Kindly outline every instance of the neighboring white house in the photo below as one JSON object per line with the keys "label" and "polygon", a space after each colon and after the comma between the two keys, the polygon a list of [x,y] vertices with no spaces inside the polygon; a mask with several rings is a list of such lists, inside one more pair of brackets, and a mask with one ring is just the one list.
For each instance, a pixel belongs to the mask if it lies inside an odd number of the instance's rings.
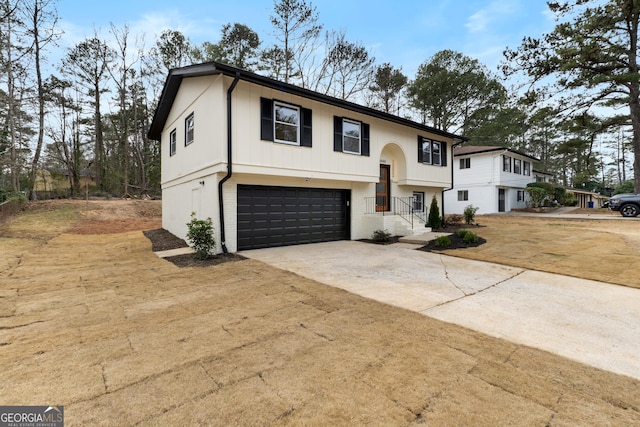
{"label": "neighboring white house", "polygon": [[525,190],[527,184],[535,181],[532,164],[540,160],[536,158],[507,148],[494,146],[461,146],[454,148],[453,157],[454,189],[444,192],[444,208],[445,214],[462,214],[467,206],[472,205],[478,209],[477,214],[504,212],[519,208],[525,208],[528,199],[528,195]]}
{"label": "neighboring white house", "polygon": [[218,252],[336,240],[370,238],[373,231],[386,229],[393,234],[411,234],[416,227],[424,227],[425,211],[434,195],[442,207],[442,193],[452,185],[451,153],[453,145],[463,138],[412,121],[218,63],[205,63],[170,71],[148,134],[151,139],[161,141],[161,178],[163,202],[163,228],[180,237],[185,237],[191,213],[195,211],[197,218],[213,218]]}

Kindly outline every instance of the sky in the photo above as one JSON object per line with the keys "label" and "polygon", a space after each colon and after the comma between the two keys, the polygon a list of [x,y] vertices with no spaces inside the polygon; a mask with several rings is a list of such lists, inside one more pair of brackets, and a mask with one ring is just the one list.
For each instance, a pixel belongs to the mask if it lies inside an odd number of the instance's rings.
{"label": "sky", "polygon": [[[460,52],[479,61],[494,72],[502,59],[502,52],[507,47],[516,48],[525,36],[538,37],[552,30],[555,23],[546,5],[546,0],[373,0],[363,1],[341,0],[318,0],[310,2],[316,7],[320,22],[326,30],[345,31],[347,40],[359,43],[368,48],[379,65],[387,61],[413,79],[419,66],[440,50],[449,49]],[[57,7],[63,33],[56,56],[61,56],[66,49],[93,35],[95,31],[102,35],[107,35],[111,24],[117,27],[128,25],[132,35],[142,36],[149,46],[164,29],[179,30],[194,43],[218,42],[222,25],[229,23],[242,23],[257,32],[264,44],[273,44],[273,29],[269,19],[273,12],[273,0],[172,0],[112,0],[89,2],[85,0],[58,0]]]}

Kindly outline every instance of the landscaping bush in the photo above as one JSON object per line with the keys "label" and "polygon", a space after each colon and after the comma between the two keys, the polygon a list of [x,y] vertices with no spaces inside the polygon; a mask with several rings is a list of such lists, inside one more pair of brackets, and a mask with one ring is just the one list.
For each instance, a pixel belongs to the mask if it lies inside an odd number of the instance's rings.
{"label": "landscaping bush", "polygon": [[373,232],[371,237],[373,241],[380,242],[389,242],[391,239],[391,233],[390,233],[386,230],[382,230],[378,229]]}
{"label": "landscaping bush", "polygon": [[454,226],[461,225],[463,221],[463,216],[460,214],[448,214],[450,215],[445,215],[444,220],[444,225],[447,226]]}
{"label": "landscaping bush", "polygon": [[573,193],[568,193],[566,199],[565,197],[565,201],[564,205],[567,206],[573,207],[578,205],[578,201],[575,197]]}
{"label": "landscaping bush", "polygon": [[451,241],[449,237],[450,236],[441,236],[436,238],[434,242],[435,246],[440,248],[445,247],[447,247],[451,245]]}
{"label": "landscaping bush", "polygon": [[554,187],[553,195],[554,199],[559,205],[563,206],[567,206],[567,203],[569,199],[569,195],[565,188],[559,186],[555,186],[557,187]]}
{"label": "landscaping bush", "polygon": [[477,243],[479,238],[477,234],[473,233],[474,232],[467,231],[463,237],[464,242],[468,244],[473,244]]}
{"label": "landscaping bush", "polygon": [[538,187],[529,187],[529,185],[526,189],[530,197],[529,203],[530,207],[537,208],[542,207],[544,202],[548,195],[546,190],[542,188]]}
{"label": "landscaping bush", "polygon": [[213,235],[213,229],[212,220],[210,217],[205,220],[200,220],[195,217],[195,213],[193,211],[191,215],[191,221],[187,225],[188,229],[187,240],[196,253],[196,258],[203,260],[208,258],[212,253],[215,247],[215,239]]}
{"label": "landscaping bush", "polygon": [[467,233],[469,233],[469,230],[463,229],[461,229],[456,232],[457,237],[464,238]]}
{"label": "landscaping bush", "polygon": [[440,210],[438,206],[437,200],[435,195],[433,195],[431,203],[428,217],[427,226],[433,229],[440,229],[442,225],[442,219],[440,215]]}
{"label": "landscaping bush", "polygon": [[464,217],[466,225],[467,224],[472,224],[474,221],[475,215],[479,208],[477,207],[473,207],[473,205],[469,205],[467,206],[466,206],[463,212]]}

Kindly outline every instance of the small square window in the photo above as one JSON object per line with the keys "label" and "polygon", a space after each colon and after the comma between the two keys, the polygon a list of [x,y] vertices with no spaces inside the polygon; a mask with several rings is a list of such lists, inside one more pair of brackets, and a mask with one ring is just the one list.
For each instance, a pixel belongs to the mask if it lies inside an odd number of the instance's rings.
{"label": "small square window", "polygon": [[189,145],[190,144],[194,141],[194,113],[191,113],[185,120],[185,146]]}
{"label": "small square window", "polygon": [[169,139],[169,144],[170,156],[172,156],[176,153],[176,149],[177,135],[176,129],[174,129],[170,132]]}
{"label": "small square window", "polygon": [[468,190],[461,190],[457,192],[458,196],[458,201],[468,201]]}
{"label": "small square window", "polygon": [[279,102],[274,102],[274,128],[275,142],[279,142],[289,144],[300,145],[300,108]]}
{"label": "small square window", "polygon": [[343,152],[348,153],[357,154],[361,154],[361,123],[345,119],[343,121]]}
{"label": "small square window", "polygon": [[470,168],[470,158],[463,158],[465,159],[460,159],[460,169],[466,169]]}

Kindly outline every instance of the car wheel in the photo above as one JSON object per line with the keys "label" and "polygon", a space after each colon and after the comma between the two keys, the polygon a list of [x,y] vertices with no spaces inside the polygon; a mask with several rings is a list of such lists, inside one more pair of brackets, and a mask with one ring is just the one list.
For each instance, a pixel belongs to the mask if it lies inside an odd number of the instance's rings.
{"label": "car wheel", "polygon": [[626,204],[621,207],[620,211],[622,216],[627,217],[636,217],[640,212],[639,208],[636,205],[632,204]]}

